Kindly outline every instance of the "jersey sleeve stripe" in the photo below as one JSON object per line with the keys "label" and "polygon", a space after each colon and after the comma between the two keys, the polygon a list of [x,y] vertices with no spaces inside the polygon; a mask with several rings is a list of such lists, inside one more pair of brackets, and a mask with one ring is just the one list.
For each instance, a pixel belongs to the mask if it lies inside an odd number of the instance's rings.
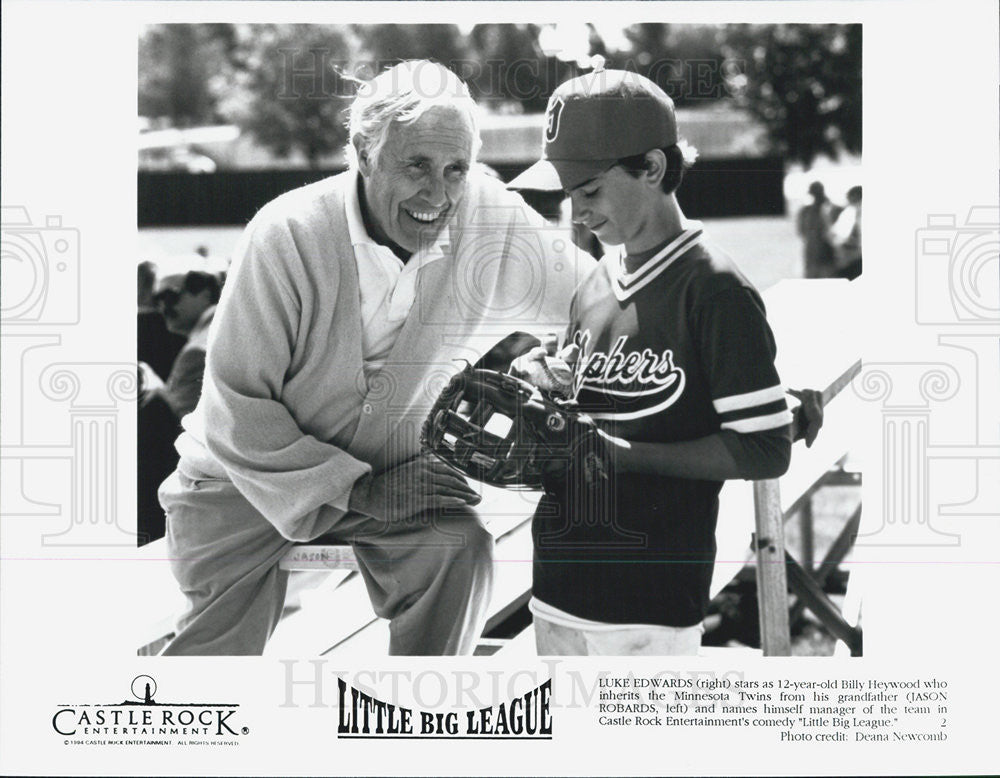
{"label": "jersey sleeve stripe", "polygon": [[780,384],[767,388],[746,393],[724,397],[713,400],[713,404],[717,413],[723,413],[755,406],[785,398],[785,390]]}
{"label": "jersey sleeve stripe", "polygon": [[790,424],[794,418],[788,409],[776,413],[723,423],[720,428],[730,430],[740,433],[750,433],[779,428]]}
{"label": "jersey sleeve stripe", "polygon": [[783,411],[789,408],[784,398],[772,402],[760,404],[752,407],[724,413],[718,414],[721,423],[733,422],[744,419],[769,415]]}

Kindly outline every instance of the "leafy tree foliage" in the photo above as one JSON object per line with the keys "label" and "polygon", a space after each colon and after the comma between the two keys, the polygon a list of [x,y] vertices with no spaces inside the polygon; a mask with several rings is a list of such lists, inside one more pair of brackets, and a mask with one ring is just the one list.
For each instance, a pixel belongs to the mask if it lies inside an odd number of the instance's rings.
{"label": "leafy tree foliage", "polygon": [[[447,64],[468,82],[475,97],[491,110],[541,112],[557,84],[582,72],[579,63],[542,47],[543,27],[526,24],[482,24],[465,31],[456,25],[215,25],[159,25],[146,28],[140,41],[139,106],[142,115],[167,117],[177,126],[216,121],[234,121],[281,157],[298,150],[313,164],[345,144],[344,111],[356,91],[357,79],[367,78],[402,59],[427,58]],[[722,100],[743,107],[766,125],[774,152],[808,164],[820,153],[835,157],[840,151],[861,152],[861,25],[695,25],[637,24],[615,30],[579,25],[586,33],[583,50],[606,56],[609,67],[623,67],[645,74],[661,85],[679,106],[696,106]]]}
{"label": "leafy tree foliage", "polygon": [[745,75],[736,86],[737,101],[745,106],[766,125],[775,149],[789,158],[809,164],[821,153],[836,158],[841,150],[860,154],[862,145],[862,84],[861,80],[862,36],[860,25],[839,26],[827,25],[735,25],[727,28],[723,50],[726,55],[746,63]]}
{"label": "leafy tree foliage", "polygon": [[220,106],[221,112],[249,132],[280,157],[287,157],[294,149],[302,152],[312,166],[321,158],[340,149],[347,140],[344,112],[356,90],[356,83],[350,70],[351,64],[357,60],[360,42],[350,30],[342,26],[272,24],[268,25],[241,25],[237,31],[237,43],[228,80],[230,93]]}
{"label": "leafy tree foliage", "polygon": [[233,31],[230,25],[216,24],[199,25],[179,24],[165,24],[147,27],[140,36],[138,82],[138,106],[140,115],[148,117],[168,117],[174,127],[185,127],[216,122],[222,119],[216,107],[225,84],[217,77],[227,70],[233,51]]}

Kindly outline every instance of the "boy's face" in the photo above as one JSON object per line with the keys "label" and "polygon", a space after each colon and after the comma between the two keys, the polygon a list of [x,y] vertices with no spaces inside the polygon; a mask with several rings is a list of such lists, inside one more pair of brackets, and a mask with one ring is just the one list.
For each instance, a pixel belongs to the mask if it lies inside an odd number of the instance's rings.
{"label": "boy's face", "polygon": [[658,239],[650,234],[650,221],[653,216],[653,204],[660,196],[657,190],[630,175],[621,166],[617,165],[570,191],[573,221],[584,225],[604,243],[610,245],[624,245],[628,251],[641,251],[654,246]]}

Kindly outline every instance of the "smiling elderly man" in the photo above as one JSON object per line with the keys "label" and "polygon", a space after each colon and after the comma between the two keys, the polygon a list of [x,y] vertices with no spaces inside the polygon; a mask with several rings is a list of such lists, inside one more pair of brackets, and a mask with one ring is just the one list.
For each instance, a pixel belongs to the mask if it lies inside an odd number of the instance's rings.
{"label": "smiling elderly man", "polygon": [[293,542],[333,535],[353,544],[375,613],[390,619],[390,654],[450,654],[471,652],[482,626],[491,591],[493,541],[473,507],[481,498],[459,475],[419,452],[419,427],[444,380],[460,368],[459,359],[475,361],[501,332],[563,329],[574,284],[588,269],[568,242],[499,182],[476,172],[477,110],[464,84],[445,68],[425,61],[397,65],[361,88],[350,113],[350,171],[282,196],[259,211],[242,237],[210,334],[203,396],[195,412],[185,419],[178,470],[160,487],[173,570],[189,603],[164,654],[260,654],[282,611],[287,575],[277,563]]}

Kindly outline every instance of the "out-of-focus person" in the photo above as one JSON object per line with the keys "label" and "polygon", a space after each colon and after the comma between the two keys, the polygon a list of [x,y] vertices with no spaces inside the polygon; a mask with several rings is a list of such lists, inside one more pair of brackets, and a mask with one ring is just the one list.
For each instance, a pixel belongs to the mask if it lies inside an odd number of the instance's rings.
{"label": "out-of-focus person", "polygon": [[847,192],[847,205],[839,214],[830,230],[831,241],[833,245],[835,258],[835,277],[853,280],[862,274],[862,186],[853,186]]}
{"label": "out-of-focus person", "polygon": [[219,298],[222,285],[218,271],[213,268],[210,261],[197,253],[190,256],[174,258],[166,270],[160,272],[156,282],[153,298],[170,332],[185,338],[184,344],[165,378],[151,370],[151,365],[143,373],[143,403],[156,396],[162,397],[179,420],[194,409],[201,395],[209,330]]}
{"label": "out-of-focus person", "polygon": [[830,240],[830,229],[834,220],[832,204],[826,195],[823,184],[816,180],[808,187],[812,202],[802,207],[797,214],[797,231],[803,242],[805,278],[828,278],[834,272],[834,250]]}
{"label": "out-of-focus person", "polygon": [[157,496],[158,485],[176,468],[178,457],[173,443],[181,430],[177,418],[163,397],[146,392],[146,383],[162,384],[161,376],[167,376],[186,341],[184,336],[170,331],[153,298],[158,267],[152,262],[144,259],[137,266],[138,294],[137,335],[137,359],[140,364],[139,376],[141,401],[137,412],[137,545],[141,546],[162,537],[165,532],[165,516]]}
{"label": "out-of-focus person", "polygon": [[146,363],[160,376],[168,375],[175,359],[186,341],[185,336],[173,333],[168,329],[165,321],[153,298],[158,267],[152,261],[144,260],[137,265],[138,295],[137,340],[137,361]]}

